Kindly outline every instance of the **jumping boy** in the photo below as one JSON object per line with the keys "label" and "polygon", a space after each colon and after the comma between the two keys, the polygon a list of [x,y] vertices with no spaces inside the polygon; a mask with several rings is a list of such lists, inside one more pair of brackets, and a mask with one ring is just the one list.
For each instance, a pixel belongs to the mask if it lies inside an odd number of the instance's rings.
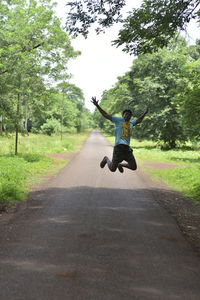
{"label": "jumping boy", "polygon": [[[132,170],[136,170],[137,168],[135,157],[134,157],[132,148],[130,148],[130,138],[131,128],[139,123],[141,123],[145,116],[148,112],[148,107],[146,110],[136,121],[131,120],[132,115],[132,111],[129,109],[125,109],[122,113],[122,117],[116,117],[112,116],[106,112],[99,106],[97,98],[93,96],[91,101],[105,118],[111,121],[115,124],[115,145],[114,147],[112,161],[110,161],[106,155],[103,159],[100,164],[100,168],[104,168],[107,163],[109,170],[115,172],[117,168],[121,173],[125,172],[123,168],[127,168]],[[126,161],[128,163],[122,163],[122,161]]]}

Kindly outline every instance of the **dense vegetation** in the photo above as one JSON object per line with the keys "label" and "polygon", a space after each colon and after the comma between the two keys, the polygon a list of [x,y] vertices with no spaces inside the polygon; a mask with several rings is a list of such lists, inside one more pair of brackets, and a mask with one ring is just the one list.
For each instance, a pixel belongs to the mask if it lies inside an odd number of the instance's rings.
{"label": "dense vegetation", "polygon": [[[147,105],[150,110],[148,115],[140,126],[140,130],[134,130],[134,137],[141,139],[147,139],[155,141],[168,148],[175,148],[178,144],[183,143],[189,140],[199,144],[200,138],[200,123],[199,119],[200,113],[200,50],[200,42],[193,46],[188,46],[183,38],[170,44],[168,48],[159,49],[156,53],[141,55],[133,61],[130,71],[118,78],[118,80],[112,88],[104,92],[101,102],[101,106],[110,114],[121,114],[122,110],[128,107],[133,109],[134,117],[138,117],[144,110]],[[95,112],[95,116],[96,122],[102,130],[108,133],[113,132],[113,125],[100,116],[99,112]]]}
{"label": "dense vegetation", "polygon": [[82,91],[74,85],[69,83],[70,75],[67,68],[69,59],[75,58],[79,53],[74,50],[71,44],[68,36],[62,27],[60,21],[55,15],[52,1],[48,0],[35,1],[19,0],[12,1],[6,0],[0,0],[0,9],[1,13],[0,18],[1,35],[0,42],[0,134],[16,131],[15,153],[18,153],[18,132],[42,132],[50,135],[53,133],[66,131],[73,132],[79,132],[91,126],[91,117],[89,112],[84,106],[84,99]]}
{"label": "dense vegetation", "polygon": [[[127,107],[133,110],[134,118],[137,118],[144,110],[147,105],[149,108],[149,112],[142,123],[132,130],[132,134],[134,138],[131,145],[137,160],[142,169],[152,174],[158,178],[169,184],[170,187],[177,190],[200,203],[200,156],[199,152],[200,144],[200,84],[200,43],[198,40],[194,46],[189,46],[183,38],[179,38],[164,48],[154,53],[144,54],[139,55],[133,62],[129,71],[120,77],[112,88],[104,92],[100,103],[102,107],[106,111],[112,115],[121,115],[121,112]],[[94,115],[96,122],[103,132],[113,135],[113,124],[102,117],[98,111],[94,111]],[[175,168],[156,168],[154,162],[175,164]],[[114,144],[114,137],[109,140]]]}
{"label": "dense vegetation", "polygon": [[56,170],[64,162],[54,164],[52,158],[45,155],[51,153],[75,151],[77,146],[81,144],[88,133],[81,135],[80,133],[91,127],[92,123],[91,113],[85,108],[83,92],[76,86],[70,83],[70,75],[68,71],[68,64],[69,60],[77,57],[80,53],[74,50],[67,34],[55,14],[53,1],[49,0],[0,0],[0,25],[1,29],[0,44],[0,209],[7,207],[9,202],[24,199],[29,184],[44,173]]}
{"label": "dense vegetation", "polygon": [[56,135],[51,136],[38,134],[31,134],[28,136],[20,136],[19,143],[19,148],[20,154],[16,155],[13,155],[13,142],[14,136],[5,137],[0,137],[0,211],[5,210],[16,201],[20,201],[26,198],[27,193],[31,187],[43,179],[44,174],[47,175],[51,175],[58,171],[58,169],[66,165],[67,161],[62,159],[56,160],[48,154],[63,152],[61,153],[77,152],[81,146],[88,134],[88,132],[77,134],[64,134],[61,141],[60,136]]}

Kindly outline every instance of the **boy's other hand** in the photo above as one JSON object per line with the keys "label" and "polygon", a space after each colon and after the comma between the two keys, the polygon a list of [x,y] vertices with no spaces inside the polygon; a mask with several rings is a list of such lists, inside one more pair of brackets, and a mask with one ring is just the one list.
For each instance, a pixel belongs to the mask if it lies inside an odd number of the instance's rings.
{"label": "boy's other hand", "polygon": [[92,97],[91,103],[92,102],[96,107],[98,104],[98,100],[96,100],[96,97]]}

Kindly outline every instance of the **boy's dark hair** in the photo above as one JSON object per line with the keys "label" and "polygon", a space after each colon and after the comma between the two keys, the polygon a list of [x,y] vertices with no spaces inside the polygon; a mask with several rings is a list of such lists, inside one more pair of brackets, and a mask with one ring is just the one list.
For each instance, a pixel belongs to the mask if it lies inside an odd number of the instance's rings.
{"label": "boy's dark hair", "polygon": [[124,113],[127,112],[131,113],[131,116],[133,114],[131,110],[129,109],[125,109],[122,113],[122,117]]}

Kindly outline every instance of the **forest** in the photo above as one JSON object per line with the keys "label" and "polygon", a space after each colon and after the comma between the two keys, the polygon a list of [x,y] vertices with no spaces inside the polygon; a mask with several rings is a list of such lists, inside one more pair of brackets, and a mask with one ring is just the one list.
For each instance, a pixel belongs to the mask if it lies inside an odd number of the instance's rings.
{"label": "forest", "polygon": [[[122,51],[137,55],[128,71],[120,76],[114,86],[103,93],[101,101],[103,108],[111,114],[120,114],[127,107],[133,109],[135,118],[142,113],[148,105],[150,113],[143,123],[140,130],[134,132],[134,137],[156,141],[166,148],[175,148],[190,140],[194,144],[198,144],[200,139],[200,124],[199,120],[200,110],[200,39],[193,45],[189,44],[183,37],[180,32],[187,32],[187,26],[190,21],[195,19],[198,25],[200,18],[200,1],[196,0],[185,1],[171,0],[161,1],[143,0],[139,8],[132,8],[125,17],[121,11],[129,1],[121,0],[86,1],[80,0],[76,1],[67,1],[68,11],[66,23],[68,32],[76,36],[81,35],[87,38],[92,26],[98,34],[105,31],[116,23],[121,23],[122,27],[119,31],[117,39],[113,41],[113,45],[122,47]],[[112,132],[112,125],[104,120],[95,112],[95,120],[101,129],[108,133]]]}
{"label": "forest", "polygon": [[56,17],[53,1],[43,0],[39,1],[31,0],[32,1],[20,0],[8,1],[0,0],[0,26],[1,30],[0,45],[0,134],[3,135],[15,132],[16,137],[15,142],[15,155],[18,151],[18,137],[19,133],[26,134],[30,132],[35,133],[43,133],[49,135],[60,132],[65,132],[78,133],[90,127],[92,121],[90,112],[85,108],[83,91],[80,88],[70,82],[71,75],[68,70],[68,63],[70,59],[75,59],[80,53],[74,50],[68,35],[61,24],[60,18]]}
{"label": "forest", "polygon": [[[123,110],[128,107],[133,110],[133,114],[136,119],[144,110],[149,106],[149,113],[141,125],[140,130],[134,131],[134,138],[153,140],[165,148],[174,148],[179,145],[182,145],[188,141],[192,141],[194,144],[198,144],[200,140],[200,120],[199,122],[200,111],[200,41],[197,41],[195,45],[188,45],[185,39],[180,36],[171,42],[168,46],[161,49],[154,53],[142,54],[133,60],[132,66],[124,75],[120,76],[115,84],[111,89],[104,91],[101,102],[102,107],[111,114],[120,115]],[[101,118],[98,112],[95,112],[95,119],[99,126],[103,130],[108,133],[112,133],[113,125]]]}

